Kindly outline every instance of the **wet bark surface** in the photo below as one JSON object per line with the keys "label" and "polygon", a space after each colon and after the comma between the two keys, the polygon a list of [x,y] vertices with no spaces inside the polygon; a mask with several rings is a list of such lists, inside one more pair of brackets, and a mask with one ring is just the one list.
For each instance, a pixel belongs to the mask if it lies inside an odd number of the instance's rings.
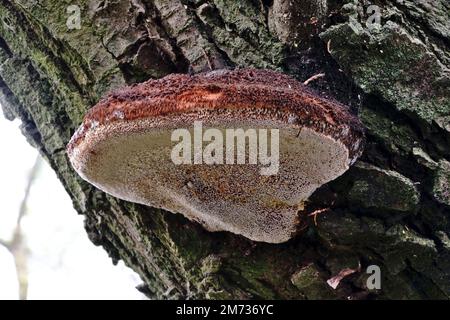
{"label": "wet bark surface", "polygon": [[[444,0],[365,1],[153,0],[94,0],[77,2],[48,0],[0,0],[0,99],[5,117],[22,121],[21,131],[50,163],[73,200],[74,206],[85,218],[85,226],[92,243],[102,246],[116,263],[120,258],[143,278],[142,291],[152,298],[178,299],[185,298],[391,299],[450,298],[450,4]],[[210,233],[179,215],[120,201],[99,191],[79,178],[69,164],[64,148],[87,110],[111,89],[173,73],[195,73],[215,68],[253,67],[280,70],[302,81],[321,73],[325,74],[307,84],[323,96],[333,98],[347,105],[360,117],[367,129],[367,145],[362,158],[346,174],[316,191],[299,216],[305,226],[293,240],[281,245],[257,243],[229,233]],[[377,264],[381,271],[381,290],[367,289],[367,268]],[[381,8],[380,23],[374,26],[371,4]],[[78,29],[74,23],[78,10],[81,21]]]}

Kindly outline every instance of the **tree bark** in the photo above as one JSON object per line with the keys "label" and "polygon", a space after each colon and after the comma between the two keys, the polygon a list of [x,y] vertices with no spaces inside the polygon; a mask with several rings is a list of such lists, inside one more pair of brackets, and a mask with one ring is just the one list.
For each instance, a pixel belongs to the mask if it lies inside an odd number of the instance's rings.
{"label": "tree bark", "polygon": [[[381,22],[375,25],[370,3],[364,1],[228,0],[90,0],[83,1],[29,0],[0,0],[0,97],[5,117],[22,119],[22,132],[51,165],[73,200],[76,210],[85,217],[85,225],[90,241],[105,248],[115,264],[120,258],[141,276],[144,284],[138,288],[152,298],[177,299],[191,298],[362,299],[448,299],[450,295],[450,27],[450,6],[447,0],[373,1],[381,10]],[[306,225],[292,241],[278,245],[257,243],[229,233],[210,233],[179,215],[118,200],[101,192],[79,178],[69,164],[64,148],[87,110],[111,89],[173,73],[194,73],[213,69],[243,67],[278,69],[302,81],[324,72],[307,84],[322,94],[340,101],[357,113],[367,128],[367,145],[362,159],[344,175],[315,192],[299,216]],[[369,265],[378,265],[381,271],[381,290],[367,287]],[[80,20],[77,27],[78,8]]]}

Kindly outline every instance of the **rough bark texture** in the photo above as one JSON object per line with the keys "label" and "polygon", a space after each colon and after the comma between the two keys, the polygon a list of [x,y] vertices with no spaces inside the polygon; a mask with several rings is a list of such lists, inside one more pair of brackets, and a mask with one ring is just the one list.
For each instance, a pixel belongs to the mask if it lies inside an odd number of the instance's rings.
{"label": "rough bark texture", "polygon": [[[139,288],[153,298],[339,298],[403,298],[450,298],[450,292],[450,25],[450,6],[447,0],[374,1],[381,9],[381,26],[371,29],[366,27],[368,1],[304,1],[312,14],[305,18],[301,1],[219,0],[32,0],[0,0],[0,75],[1,101],[5,117],[22,119],[22,131],[53,167],[73,200],[74,206],[85,217],[87,234],[94,244],[103,246],[115,263],[120,259],[140,274],[144,284]],[[235,66],[248,66],[281,70],[303,81],[318,73],[326,74],[308,84],[313,88],[350,106],[367,127],[368,142],[362,159],[342,177],[317,191],[299,217],[308,225],[296,238],[282,245],[255,243],[228,233],[209,233],[178,215],[119,201],[97,190],[80,179],[69,166],[65,146],[87,110],[112,88],[176,72],[193,72]],[[382,274],[382,290],[366,289],[366,266],[379,264]],[[68,5],[78,5],[81,10],[81,29],[68,30]],[[327,278],[346,273],[345,268],[358,270],[344,278],[335,290],[326,283]]]}

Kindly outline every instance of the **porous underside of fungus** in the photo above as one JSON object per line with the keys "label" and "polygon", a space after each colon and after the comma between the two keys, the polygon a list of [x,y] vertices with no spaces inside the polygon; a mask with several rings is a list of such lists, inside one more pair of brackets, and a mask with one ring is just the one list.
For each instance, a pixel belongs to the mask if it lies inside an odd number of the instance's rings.
{"label": "porous underside of fungus", "polygon": [[[67,149],[71,163],[80,176],[100,189],[121,199],[181,213],[190,219],[198,222],[211,231],[230,231],[256,241],[275,243],[287,241],[295,234],[298,221],[298,213],[304,201],[319,187],[343,174],[361,153],[364,136],[361,123],[346,107],[334,101],[322,98],[285,74],[267,70],[239,69],[233,71],[223,70],[194,75],[176,74],[121,89],[110,94],[88,112],[80,129],[75,133]],[[192,129],[194,121],[202,121],[204,128],[279,129],[279,172],[274,176],[261,176],[260,165],[196,164],[175,165],[170,158],[174,144],[171,140],[172,130],[180,128]]]}

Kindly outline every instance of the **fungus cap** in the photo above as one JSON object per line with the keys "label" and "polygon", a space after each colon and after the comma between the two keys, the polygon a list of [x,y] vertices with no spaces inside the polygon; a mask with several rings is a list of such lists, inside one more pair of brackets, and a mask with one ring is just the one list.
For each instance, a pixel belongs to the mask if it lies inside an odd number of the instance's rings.
{"label": "fungus cap", "polygon": [[[298,221],[298,212],[305,200],[319,187],[343,174],[362,152],[364,136],[362,125],[344,106],[332,100],[321,98],[302,84],[283,74],[270,70],[239,69],[234,71],[222,70],[194,75],[177,74],[120,89],[107,96],[88,112],[81,126],[72,138],[67,149],[72,166],[81,177],[100,189],[121,199],[180,213],[211,231],[230,231],[256,241],[275,243],[287,241],[295,234]],[[171,139],[173,131],[180,128],[192,129],[195,121],[202,121],[203,129],[214,128],[224,131],[228,129],[279,129],[279,167],[276,175],[261,175],[261,164],[175,164],[170,156],[175,144]]]}

